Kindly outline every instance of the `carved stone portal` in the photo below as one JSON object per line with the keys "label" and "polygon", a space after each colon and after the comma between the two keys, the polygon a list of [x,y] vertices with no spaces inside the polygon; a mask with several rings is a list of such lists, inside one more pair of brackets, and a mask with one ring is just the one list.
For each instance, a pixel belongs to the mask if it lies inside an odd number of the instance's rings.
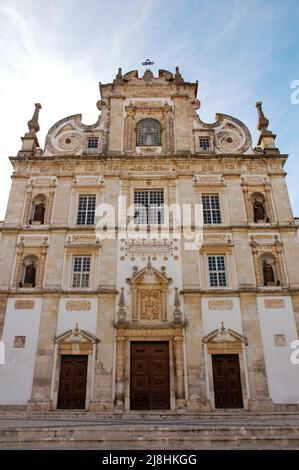
{"label": "carved stone portal", "polygon": [[167,321],[167,299],[169,284],[172,281],[162,273],[153,268],[149,259],[146,267],[134,275],[133,278],[128,280],[132,291],[132,321]]}

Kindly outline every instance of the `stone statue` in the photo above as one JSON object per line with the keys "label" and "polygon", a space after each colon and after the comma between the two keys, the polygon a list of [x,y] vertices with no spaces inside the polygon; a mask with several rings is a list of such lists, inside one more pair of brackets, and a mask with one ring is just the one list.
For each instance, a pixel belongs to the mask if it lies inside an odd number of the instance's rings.
{"label": "stone statue", "polygon": [[45,205],[41,202],[42,203],[38,203],[35,207],[34,216],[33,221],[38,221],[42,224],[44,223]]}
{"label": "stone statue", "polygon": [[26,266],[24,281],[24,285],[32,285],[32,287],[35,287],[36,273],[36,268],[34,262],[32,261],[31,263]]}
{"label": "stone statue", "polygon": [[259,220],[265,220],[265,215],[266,215],[263,203],[255,199],[253,207],[254,211],[254,222],[256,222]]}
{"label": "stone statue", "polygon": [[265,261],[264,260],[263,267],[263,274],[264,284],[266,287],[269,283],[273,283],[275,282],[273,266]]}

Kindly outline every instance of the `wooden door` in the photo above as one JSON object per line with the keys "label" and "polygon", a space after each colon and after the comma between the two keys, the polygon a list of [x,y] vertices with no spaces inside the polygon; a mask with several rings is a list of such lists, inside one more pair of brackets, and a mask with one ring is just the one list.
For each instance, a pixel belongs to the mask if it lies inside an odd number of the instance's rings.
{"label": "wooden door", "polygon": [[85,409],[87,374],[88,355],[61,355],[61,363],[58,398],[58,408],[63,409]]}
{"label": "wooden door", "polygon": [[169,409],[170,405],[169,370],[169,350],[167,342],[133,342],[131,345],[131,370],[130,393],[130,399],[131,409],[140,410],[163,409]]}
{"label": "wooden door", "polygon": [[243,408],[242,390],[240,377],[239,358],[238,354],[228,354],[220,355],[212,355],[213,373],[215,400],[215,408]]}

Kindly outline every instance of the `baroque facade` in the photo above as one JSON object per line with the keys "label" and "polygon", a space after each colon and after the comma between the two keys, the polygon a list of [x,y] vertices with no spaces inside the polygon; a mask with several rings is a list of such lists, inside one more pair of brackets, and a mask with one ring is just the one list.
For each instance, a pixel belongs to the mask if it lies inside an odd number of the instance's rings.
{"label": "baroque facade", "polygon": [[[47,134],[44,149],[40,148],[37,137],[40,104],[36,104],[18,155],[9,158],[13,166],[12,185],[5,219],[0,226],[0,332],[5,349],[5,364],[1,365],[0,406],[8,408],[48,411],[58,409],[84,409],[92,411],[122,412],[132,410],[208,411],[232,408],[267,411],[299,407],[299,368],[291,362],[291,342],[299,337],[299,248],[297,236],[298,225],[292,214],[283,170],[287,157],[279,152],[261,103],[257,102],[259,141],[253,148],[250,131],[240,120],[225,114],[217,114],[215,124],[205,124],[198,115],[197,83],[185,82],[177,67],[174,73],[160,69],[157,77],[148,69],[141,78],[136,70],[123,74],[120,68],[112,83],[100,84],[99,118],[94,125],[82,125],[81,115],[69,116],[54,124]],[[200,207],[203,226],[191,249],[183,235],[185,225],[179,210],[183,207]],[[197,218],[191,217],[189,236],[197,232]],[[112,210],[116,215],[115,226],[107,215]]]}

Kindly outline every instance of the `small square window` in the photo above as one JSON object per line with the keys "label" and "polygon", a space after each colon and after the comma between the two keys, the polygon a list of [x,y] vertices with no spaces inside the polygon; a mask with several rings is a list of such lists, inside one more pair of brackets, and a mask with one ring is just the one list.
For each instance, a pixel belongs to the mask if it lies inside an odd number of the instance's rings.
{"label": "small square window", "polygon": [[199,147],[204,150],[208,150],[210,147],[210,138],[208,137],[199,137]]}
{"label": "small square window", "polygon": [[94,149],[98,148],[98,138],[88,138],[88,140],[87,145],[88,149]]}

